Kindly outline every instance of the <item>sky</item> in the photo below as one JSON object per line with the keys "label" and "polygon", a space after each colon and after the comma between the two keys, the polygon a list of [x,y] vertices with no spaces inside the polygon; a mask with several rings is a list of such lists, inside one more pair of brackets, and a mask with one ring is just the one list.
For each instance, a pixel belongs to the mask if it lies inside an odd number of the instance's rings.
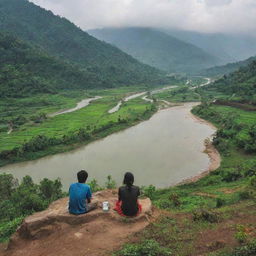
{"label": "sky", "polygon": [[241,33],[248,34],[256,33],[256,0],[29,0],[32,2],[52,12],[68,19],[84,30],[107,27],[127,27],[131,26],[165,28],[188,30],[211,33],[232,33],[237,34]]}

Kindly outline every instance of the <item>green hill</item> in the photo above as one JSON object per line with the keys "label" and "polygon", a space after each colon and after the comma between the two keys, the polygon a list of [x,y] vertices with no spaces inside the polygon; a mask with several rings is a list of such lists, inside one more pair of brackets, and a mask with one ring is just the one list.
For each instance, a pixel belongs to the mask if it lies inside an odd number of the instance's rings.
{"label": "green hill", "polygon": [[252,103],[256,104],[256,60],[254,60],[248,65],[244,67],[242,67],[236,71],[227,75],[225,75],[220,79],[214,82],[210,87],[211,90],[216,90],[232,97],[232,100],[244,101],[245,102]]}
{"label": "green hill", "polygon": [[232,63],[228,63],[228,64],[222,66],[218,66],[206,69],[199,73],[205,76],[217,76],[227,74],[233,72],[237,70],[241,67],[247,66],[249,64],[253,61],[256,60],[256,57],[251,57],[247,59],[246,60]]}
{"label": "green hill", "polygon": [[113,44],[142,62],[168,72],[193,72],[198,70],[216,65],[220,63],[218,59],[205,52],[201,49],[191,44],[185,42],[159,31],[149,28],[108,28],[106,29],[90,30],[89,33],[99,39],[107,42]]}
{"label": "green hill", "polygon": [[99,87],[102,82],[91,73],[86,71],[83,71],[74,65],[72,65],[50,56],[41,50],[23,42],[12,36],[4,33],[0,33],[0,52],[1,56],[0,65],[0,98],[9,97],[22,97],[39,93],[55,93],[60,90],[65,89],[75,89]]}
{"label": "green hill", "polygon": [[7,31],[25,41],[29,42],[38,46],[49,54],[62,59],[79,65],[85,70],[94,74],[97,80],[101,80],[104,87],[112,87],[118,85],[124,85],[135,84],[154,81],[163,75],[158,70],[140,63],[130,56],[124,53],[115,47],[96,39],[86,33],[66,19],[55,15],[51,12],[41,8],[25,0],[0,0],[0,30],[4,32]]}

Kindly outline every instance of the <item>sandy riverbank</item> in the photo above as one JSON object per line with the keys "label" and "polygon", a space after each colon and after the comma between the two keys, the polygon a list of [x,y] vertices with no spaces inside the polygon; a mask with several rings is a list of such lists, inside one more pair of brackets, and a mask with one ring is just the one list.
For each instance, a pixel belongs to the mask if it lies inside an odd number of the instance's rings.
{"label": "sandy riverbank", "polygon": [[[195,176],[185,179],[181,182],[176,185],[179,185],[195,182],[209,174],[211,172],[219,168],[221,163],[221,158],[220,154],[217,149],[216,149],[212,143],[212,141],[210,138],[206,138],[204,143],[205,145],[204,153],[208,154],[210,161],[210,163],[207,169],[199,174]],[[198,122],[208,125],[216,130],[218,129],[211,123],[197,116],[196,116],[190,112],[190,117],[191,117]]]}

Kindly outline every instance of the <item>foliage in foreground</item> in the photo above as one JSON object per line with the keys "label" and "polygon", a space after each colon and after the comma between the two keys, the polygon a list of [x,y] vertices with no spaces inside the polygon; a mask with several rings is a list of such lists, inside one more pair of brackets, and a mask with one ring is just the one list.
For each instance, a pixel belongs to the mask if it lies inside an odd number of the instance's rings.
{"label": "foliage in foreground", "polygon": [[25,216],[29,215],[36,211],[40,211],[46,209],[51,202],[60,198],[64,195],[61,189],[62,185],[59,179],[53,181],[46,178],[41,181],[39,185],[35,184],[30,176],[25,176],[22,180],[21,184],[10,174],[0,174],[0,213],[1,211],[0,220],[0,242],[7,240],[20,224]]}
{"label": "foliage in foreground", "polygon": [[146,240],[139,244],[129,244],[125,245],[123,249],[114,255],[117,256],[166,256],[173,255],[171,252],[171,250],[167,248],[161,246],[157,241],[150,239],[151,240]]}
{"label": "foliage in foreground", "polygon": [[255,112],[244,111],[242,110],[237,110],[231,107],[221,107],[207,104],[203,104],[193,109],[193,113],[198,115],[201,117],[211,121],[218,124],[219,128],[216,135],[214,139],[214,144],[221,153],[228,154],[231,144],[233,144],[238,148],[243,150],[247,153],[256,153],[256,117]]}

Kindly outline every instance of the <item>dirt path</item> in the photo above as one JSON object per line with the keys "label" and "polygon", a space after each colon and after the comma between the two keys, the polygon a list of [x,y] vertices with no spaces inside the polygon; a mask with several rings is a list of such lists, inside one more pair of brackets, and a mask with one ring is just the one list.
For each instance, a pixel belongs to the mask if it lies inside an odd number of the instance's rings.
{"label": "dirt path", "polygon": [[40,239],[40,240],[29,241],[23,240],[16,244],[14,249],[6,252],[4,255],[13,256],[42,256],[40,255],[54,256],[58,255],[65,256],[77,256],[88,255],[93,256],[108,255],[112,251],[118,249],[122,244],[126,242],[129,236],[141,230],[147,226],[145,220],[136,222],[132,224],[128,223],[113,222],[102,218],[102,219],[95,220],[89,223],[77,226],[71,226],[67,224],[57,224],[53,227],[56,231],[53,234]]}

